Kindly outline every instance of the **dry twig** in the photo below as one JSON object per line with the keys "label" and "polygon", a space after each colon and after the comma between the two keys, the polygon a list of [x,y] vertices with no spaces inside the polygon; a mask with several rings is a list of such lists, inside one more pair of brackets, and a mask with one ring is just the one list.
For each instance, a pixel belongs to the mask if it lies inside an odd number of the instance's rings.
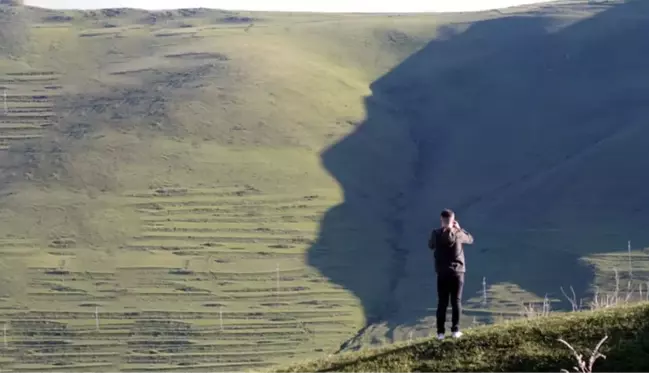
{"label": "dry twig", "polygon": [[[585,361],[583,355],[577,352],[569,343],[562,339],[557,340],[562,343],[568,347],[572,352],[577,362],[577,366],[573,367],[575,372],[588,373],[592,373],[592,369],[595,362],[598,358],[606,359],[606,356],[599,352],[601,348],[604,343],[608,338],[606,335],[596,346],[591,355],[588,362]],[[561,372],[569,372],[565,369],[562,369]]]}

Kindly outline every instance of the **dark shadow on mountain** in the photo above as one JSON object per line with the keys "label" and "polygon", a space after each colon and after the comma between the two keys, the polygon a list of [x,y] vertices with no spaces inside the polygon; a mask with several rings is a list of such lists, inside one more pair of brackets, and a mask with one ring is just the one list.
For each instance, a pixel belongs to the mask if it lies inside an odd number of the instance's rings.
{"label": "dark shadow on mountain", "polygon": [[648,157],[643,153],[649,134],[649,13],[649,2],[633,1],[604,8],[599,13],[579,16],[586,4],[558,6],[562,14],[540,11],[475,22],[465,32],[434,40],[370,86],[373,94],[366,99],[367,118],[355,131],[322,153],[323,164],[344,189],[344,202],[325,213],[319,238],[308,253],[308,262],[330,279],[355,294],[362,303],[369,324],[386,323],[390,340],[401,338],[392,332],[399,326],[417,325],[423,318],[433,316],[436,305],[432,255],[425,245],[430,230],[437,225],[441,208],[454,208],[462,225],[475,234],[476,244],[467,249],[468,268],[465,299],[479,293],[484,276],[489,284],[510,283],[539,296],[562,297],[558,289],[573,286],[577,294],[585,295],[594,281],[595,271],[580,259],[588,255],[625,249],[627,240],[646,243],[649,233],[641,231],[649,222]]}

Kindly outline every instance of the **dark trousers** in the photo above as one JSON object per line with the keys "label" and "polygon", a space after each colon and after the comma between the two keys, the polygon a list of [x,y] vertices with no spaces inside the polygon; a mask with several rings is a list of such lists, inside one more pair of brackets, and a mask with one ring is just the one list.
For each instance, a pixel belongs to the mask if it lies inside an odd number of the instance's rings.
{"label": "dark trousers", "polygon": [[445,334],[445,328],[446,316],[449,300],[452,308],[452,324],[451,331],[454,332],[459,331],[459,322],[461,310],[461,300],[464,282],[464,273],[447,273],[441,274],[441,273],[437,275],[437,290],[438,296],[437,315],[437,334]]}

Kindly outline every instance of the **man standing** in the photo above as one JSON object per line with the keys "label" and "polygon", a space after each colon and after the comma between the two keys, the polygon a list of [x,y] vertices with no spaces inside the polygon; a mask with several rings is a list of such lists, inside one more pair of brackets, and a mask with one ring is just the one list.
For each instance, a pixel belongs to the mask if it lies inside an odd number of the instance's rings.
{"label": "man standing", "polygon": [[463,244],[472,244],[474,240],[471,234],[464,230],[455,219],[455,215],[453,211],[446,209],[441,212],[441,227],[433,230],[429,240],[429,248],[434,251],[435,265],[437,276],[437,291],[438,295],[437,318],[437,335],[439,340],[444,339],[447,307],[450,299],[452,310],[452,325],[451,330],[453,338],[460,338],[462,334],[459,329],[459,322],[461,310],[461,299],[464,282],[465,260],[463,249]]}

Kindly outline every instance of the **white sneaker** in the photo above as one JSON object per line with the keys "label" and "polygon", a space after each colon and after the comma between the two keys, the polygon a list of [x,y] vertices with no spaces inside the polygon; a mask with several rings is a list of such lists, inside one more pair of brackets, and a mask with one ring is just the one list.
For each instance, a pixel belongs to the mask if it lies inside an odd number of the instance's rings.
{"label": "white sneaker", "polygon": [[445,337],[445,335],[443,334],[438,334],[437,337],[438,340],[443,340]]}
{"label": "white sneaker", "polygon": [[460,331],[456,331],[458,332],[453,332],[452,335],[453,338],[459,338],[464,334]]}

